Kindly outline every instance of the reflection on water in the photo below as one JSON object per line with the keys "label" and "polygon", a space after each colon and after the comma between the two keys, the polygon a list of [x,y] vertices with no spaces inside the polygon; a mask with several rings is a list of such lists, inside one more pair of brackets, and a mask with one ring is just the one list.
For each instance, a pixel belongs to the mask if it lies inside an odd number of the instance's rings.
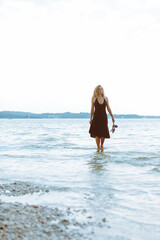
{"label": "reflection on water", "polygon": [[109,158],[110,160],[110,155],[107,154],[103,152],[97,152],[93,154],[91,158],[88,162],[89,168],[94,172],[100,173],[104,171],[107,171],[107,166]]}

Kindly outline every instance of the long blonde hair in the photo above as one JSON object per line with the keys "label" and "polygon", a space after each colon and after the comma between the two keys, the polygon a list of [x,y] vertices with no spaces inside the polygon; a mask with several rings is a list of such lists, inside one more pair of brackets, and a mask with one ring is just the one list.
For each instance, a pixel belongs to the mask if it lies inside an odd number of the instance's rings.
{"label": "long blonde hair", "polygon": [[[97,98],[98,96],[98,91],[101,86],[102,90],[103,88],[101,85],[97,85],[95,89],[94,90],[93,94],[93,98]],[[105,98],[104,91],[104,89],[103,92],[102,96]]]}

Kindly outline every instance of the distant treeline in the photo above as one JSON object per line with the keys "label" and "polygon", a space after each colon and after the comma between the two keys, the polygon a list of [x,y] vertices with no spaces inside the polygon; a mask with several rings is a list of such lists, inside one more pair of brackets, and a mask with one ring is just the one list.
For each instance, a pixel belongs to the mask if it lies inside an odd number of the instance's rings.
{"label": "distant treeline", "polygon": [[[0,118],[11,119],[47,119],[52,118],[50,119],[59,118],[72,118],[70,119],[77,118],[90,118],[90,113],[85,112],[75,113],[68,112],[62,113],[43,113],[39,114],[27,112],[9,111],[3,111],[1,112],[0,113]],[[160,118],[160,116],[145,116],[133,114],[114,114],[114,117],[118,119],[125,119],[146,118]],[[109,114],[108,115],[110,118]]]}

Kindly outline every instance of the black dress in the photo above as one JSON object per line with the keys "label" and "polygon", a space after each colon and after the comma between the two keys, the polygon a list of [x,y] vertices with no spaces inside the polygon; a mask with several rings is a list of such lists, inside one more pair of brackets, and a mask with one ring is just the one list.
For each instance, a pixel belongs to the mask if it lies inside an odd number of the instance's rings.
{"label": "black dress", "polygon": [[105,98],[103,104],[100,104],[96,98],[94,105],[95,109],[93,117],[92,123],[89,130],[90,136],[94,138],[97,137],[111,138],[110,137],[108,126],[108,120],[106,110],[106,103]]}

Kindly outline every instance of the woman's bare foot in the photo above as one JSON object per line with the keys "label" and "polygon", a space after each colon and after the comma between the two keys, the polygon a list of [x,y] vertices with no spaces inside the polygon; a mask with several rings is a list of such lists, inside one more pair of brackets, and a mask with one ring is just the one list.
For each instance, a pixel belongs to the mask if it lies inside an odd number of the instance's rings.
{"label": "woman's bare foot", "polygon": [[100,147],[101,152],[103,152],[103,146]]}
{"label": "woman's bare foot", "polygon": [[99,146],[97,149],[97,152],[101,151],[100,150]]}

